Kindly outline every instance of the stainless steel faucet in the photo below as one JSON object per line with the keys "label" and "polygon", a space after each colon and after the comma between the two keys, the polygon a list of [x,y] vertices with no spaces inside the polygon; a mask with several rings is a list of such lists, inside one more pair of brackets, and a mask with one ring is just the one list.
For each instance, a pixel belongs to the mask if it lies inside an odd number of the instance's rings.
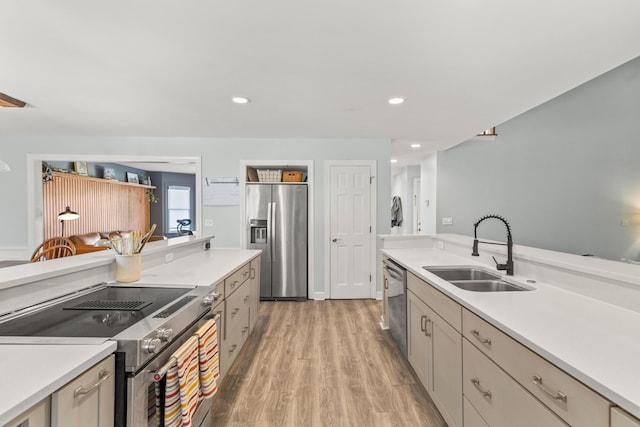
{"label": "stainless steel faucet", "polygon": [[[474,239],[472,252],[471,256],[479,256],[478,249],[478,243],[501,245],[507,245],[507,262],[503,264],[498,263],[494,256],[493,257],[497,270],[505,270],[507,275],[512,276],[514,273],[513,250],[513,244],[510,226],[507,220],[501,216],[492,214],[481,217],[474,225]],[[477,229],[480,223],[491,218],[498,219],[504,223],[507,231],[507,243],[500,243],[481,241],[477,240]]]}

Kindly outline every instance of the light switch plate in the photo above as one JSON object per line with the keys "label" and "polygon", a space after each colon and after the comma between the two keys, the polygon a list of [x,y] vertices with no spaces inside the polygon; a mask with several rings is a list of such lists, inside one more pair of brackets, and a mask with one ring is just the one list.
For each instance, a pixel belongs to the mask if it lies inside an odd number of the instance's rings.
{"label": "light switch plate", "polygon": [[443,217],[442,220],[442,225],[452,225],[453,223],[453,218],[449,217]]}

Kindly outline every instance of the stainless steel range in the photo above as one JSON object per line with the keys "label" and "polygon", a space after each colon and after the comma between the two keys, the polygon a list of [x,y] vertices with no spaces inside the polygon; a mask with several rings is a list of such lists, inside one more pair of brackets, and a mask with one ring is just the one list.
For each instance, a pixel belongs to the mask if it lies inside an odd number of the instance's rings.
{"label": "stainless steel range", "polygon": [[[183,287],[129,286],[100,284],[56,299],[0,316],[0,343],[99,343],[109,340],[117,341],[116,360],[116,426],[156,426],[154,373],[164,367],[173,352],[192,335],[210,317],[211,308],[220,295],[211,287]],[[194,419],[194,426],[208,426],[208,409],[203,406]]]}

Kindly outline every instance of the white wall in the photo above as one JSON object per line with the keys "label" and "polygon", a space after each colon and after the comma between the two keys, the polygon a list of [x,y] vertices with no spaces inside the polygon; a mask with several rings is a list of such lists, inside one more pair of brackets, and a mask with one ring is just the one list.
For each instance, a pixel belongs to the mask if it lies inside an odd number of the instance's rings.
{"label": "white wall", "polygon": [[436,230],[437,184],[437,152],[422,159],[420,167],[421,189],[421,208],[420,212],[422,228],[420,234],[435,234]]}
{"label": "white wall", "polygon": [[[324,241],[324,160],[377,160],[378,221],[377,228],[380,234],[388,233],[390,221],[389,201],[390,197],[390,141],[386,139],[372,140],[301,140],[201,138],[165,138],[85,137],[20,137],[0,136],[0,158],[12,167],[11,173],[0,173],[0,192],[2,203],[0,210],[0,223],[4,224],[0,245],[0,253],[6,258],[19,258],[8,254],[18,254],[22,258],[30,255],[32,249],[29,245],[27,230],[27,154],[114,155],[193,156],[202,157],[202,176],[217,177],[238,177],[241,160],[313,160],[315,165],[314,187],[315,191],[315,277],[316,291],[324,291]],[[217,207],[204,205],[201,217],[214,219],[213,227],[201,228],[203,234],[215,234],[214,245],[218,247],[241,247],[240,232],[241,222],[239,206]]]}

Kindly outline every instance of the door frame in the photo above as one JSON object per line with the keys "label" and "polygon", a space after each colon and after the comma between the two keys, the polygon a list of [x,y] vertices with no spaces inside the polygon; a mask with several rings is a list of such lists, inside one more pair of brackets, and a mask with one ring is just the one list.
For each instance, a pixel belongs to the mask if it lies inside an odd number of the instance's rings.
{"label": "door frame", "polygon": [[421,202],[421,177],[417,177],[412,179],[412,234],[421,234]]}
{"label": "door frame", "polygon": [[307,299],[316,299],[315,284],[315,269],[314,265],[315,255],[315,241],[314,226],[315,222],[314,193],[314,160],[263,160],[240,160],[239,184],[240,198],[240,237],[241,235],[240,247],[245,249],[248,247],[247,238],[247,233],[245,219],[246,215],[245,198],[245,188],[247,180],[247,167],[263,166],[272,168],[277,167],[288,167],[299,166],[307,168],[308,208],[308,253],[307,268],[308,280]]}
{"label": "door frame", "polygon": [[331,299],[331,235],[330,224],[331,210],[330,206],[331,198],[331,181],[330,170],[332,166],[369,166],[371,175],[370,196],[371,228],[370,239],[370,260],[369,260],[371,276],[370,287],[370,299],[377,299],[377,270],[376,266],[377,242],[377,164],[377,160],[324,160],[324,214],[325,218],[324,225],[324,279],[324,290],[323,295],[317,295],[316,299]]}

